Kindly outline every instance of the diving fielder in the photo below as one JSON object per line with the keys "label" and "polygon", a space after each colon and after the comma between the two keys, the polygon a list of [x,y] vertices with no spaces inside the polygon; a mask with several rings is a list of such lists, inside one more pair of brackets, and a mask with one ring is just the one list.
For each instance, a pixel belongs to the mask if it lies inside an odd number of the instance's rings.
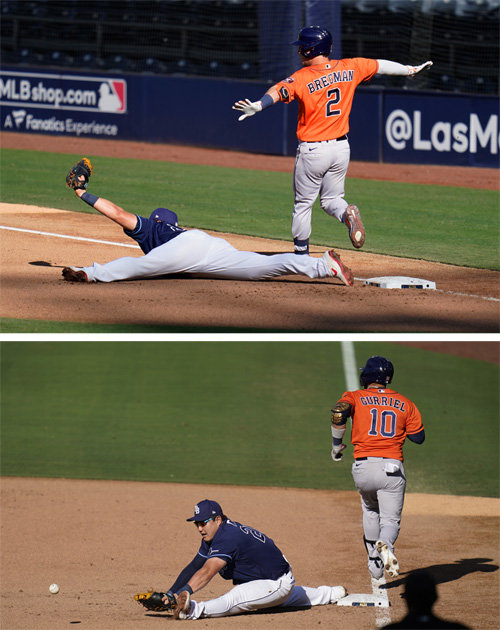
{"label": "diving fielder", "polygon": [[345,446],[342,442],[348,418],[352,418],[351,442],[354,446],[354,462],[352,466],[352,476],[361,498],[364,541],[368,556],[368,570],[374,579],[382,578],[384,570],[392,577],[399,575],[399,564],[394,552],[394,545],[399,534],[406,484],[406,479],[403,463],[403,444],[406,438],[417,444],[422,444],[426,437],[419,410],[410,399],[386,386],[391,383],[394,372],[393,363],[381,356],[371,356],[361,370],[360,381],[362,389],[345,392],[332,410],[332,459],[336,462],[341,461]]}
{"label": "diving fielder", "polygon": [[210,235],[203,231],[195,229],[188,230],[179,226],[176,213],[166,208],[156,208],[148,218],[130,213],[107,199],[95,196],[86,190],[93,166],[86,157],[68,171],[66,180],[68,187],[72,188],[77,196],[96,210],[123,227],[125,233],[138,243],[145,255],[141,257],[123,257],[104,264],[95,263],[86,267],[65,267],[62,272],[64,280],[71,282],[110,282],[135,278],[149,278],[168,274],[183,273],[205,274],[214,277],[241,280],[255,280],[271,278],[289,274],[298,274],[314,278],[337,277],[345,285],[352,286],[354,281],[352,271],[340,261],[340,257],[332,250],[326,251],[321,258],[306,256],[301,260],[290,253],[266,255],[238,250],[225,240]]}
{"label": "diving fielder", "polygon": [[278,102],[289,103],[297,99],[299,107],[297,130],[298,145],[294,173],[294,207],[292,219],[292,232],[295,254],[308,254],[312,207],[319,193],[322,210],[346,225],[352,245],[356,248],[361,248],[365,240],[365,231],[358,208],[344,199],[345,180],[350,158],[350,148],[348,140],[349,119],[355,90],[359,84],[368,81],[378,74],[390,75],[413,76],[432,65],[432,60],[418,66],[404,65],[389,60],[360,58],[329,60],[333,40],[329,31],[319,26],[309,26],[302,29],[292,44],[297,46],[303,68],[271,87],[259,101],[252,102],[248,99],[237,101],[232,107],[241,113],[238,120],[243,120]]}
{"label": "diving fielder", "polygon": [[[202,539],[198,552],[190,563],[184,568],[166,593],[139,593],[134,598],[148,610],[174,610],[174,617],[178,619],[195,619],[227,616],[274,607],[308,607],[318,605],[333,604],[346,595],[344,586],[320,586],[316,588],[295,586],[295,581],[290,564],[271,538],[254,528],[229,519],[216,501],[205,499],[195,506],[194,515],[186,520],[193,523]],[[233,588],[218,598],[206,601],[192,600],[191,595],[205,587],[217,573],[224,579],[232,581]]]}

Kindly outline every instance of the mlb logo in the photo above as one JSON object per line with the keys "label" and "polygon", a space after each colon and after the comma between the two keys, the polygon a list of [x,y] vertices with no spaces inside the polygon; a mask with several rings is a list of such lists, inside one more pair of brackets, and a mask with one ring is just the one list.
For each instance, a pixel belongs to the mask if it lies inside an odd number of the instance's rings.
{"label": "mlb logo", "polygon": [[121,79],[109,79],[102,82],[99,87],[99,92],[98,109],[103,112],[122,113],[126,113],[126,82]]}

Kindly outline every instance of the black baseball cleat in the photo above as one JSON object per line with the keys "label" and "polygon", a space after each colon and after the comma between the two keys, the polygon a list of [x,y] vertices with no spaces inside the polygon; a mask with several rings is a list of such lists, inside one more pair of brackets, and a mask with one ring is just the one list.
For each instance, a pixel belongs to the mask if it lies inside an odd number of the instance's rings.
{"label": "black baseball cleat", "polygon": [[89,281],[87,275],[84,270],[72,267],[64,267],[62,273],[63,277],[65,281],[72,282],[81,282],[88,283]]}
{"label": "black baseball cleat", "polygon": [[346,211],[344,220],[349,232],[349,236],[354,247],[358,249],[362,247],[365,241],[365,230],[361,218],[359,210],[356,205],[347,205]]}

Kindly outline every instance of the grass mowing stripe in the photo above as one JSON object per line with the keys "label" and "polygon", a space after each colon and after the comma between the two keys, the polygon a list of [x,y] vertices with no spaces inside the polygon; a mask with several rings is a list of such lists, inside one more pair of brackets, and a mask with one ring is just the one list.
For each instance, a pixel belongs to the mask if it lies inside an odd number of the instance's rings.
{"label": "grass mowing stripe", "polygon": [[[293,204],[292,173],[284,173],[138,160],[89,156],[94,164],[94,172],[89,188],[95,195],[100,193],[132,212],[148,214],[156,207],[170,207],[179,214],[181,225],[291,241],[290,223]],[[361,208],[368,237],[363,251],[490,269],[500,269],[498,254],[499,212],[497,191],[352,179],[347,178],[346,198]],[[47,206],[83,212],[90,211],[65,186],[64,181],[68,168],[82,156],[76,155],[4,149],[1,166],[2,184],[2,201]],[[317,201],[313,211],[312,243],[329,247],[350,247],[347,230],[322,212]]]}
{"label": "grass mowing stripe", "polygon": [[[139,342],[2,342],[1,473],[5,475],[170,481],[319,488],[354,489],[350,469],[352,447],[347,447],[342,465],[330,462],[330,408],[345,390],[340,343],[334,342]],[[406,443],[405,458],[409,491],[491,496],[498,496],[498,366],[388,343],[362,342],[355,344],[357,364],[362,365],[373,353],[387,356],[395,365],[394,387],[413,399],[422,412],[427,438],[422,446]],[[481,425],[471,427],[471,419],[476,417],[481,408]]]}

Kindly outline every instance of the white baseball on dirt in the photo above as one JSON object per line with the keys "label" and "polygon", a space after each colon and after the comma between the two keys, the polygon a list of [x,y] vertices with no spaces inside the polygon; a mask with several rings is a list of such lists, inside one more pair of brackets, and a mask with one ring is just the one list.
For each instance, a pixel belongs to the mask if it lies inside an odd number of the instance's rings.
{"label": "white baseball on dirt", "polygon": [[59,591],[60,590],[58,584],[54,583],[50,585],[49,590],[52,594],[57,594]]}

